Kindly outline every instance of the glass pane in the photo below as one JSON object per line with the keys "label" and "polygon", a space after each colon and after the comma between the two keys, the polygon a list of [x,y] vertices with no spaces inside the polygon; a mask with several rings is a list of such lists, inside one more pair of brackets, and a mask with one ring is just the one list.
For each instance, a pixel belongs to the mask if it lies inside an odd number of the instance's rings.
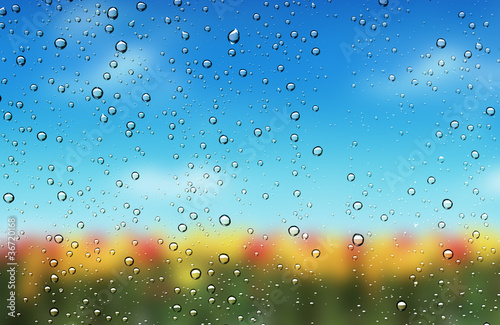
{"label": "glass pane", "polygon": [[497,15],[499,7],[495,1],[413,1],[391,0],[338,1],[248,1],[234,0],[190,1],[44,1],[0,4],[0,187],[4,262],[0,267],[4,308],[1,324],[493,324],[500,319],[498,270],[500,169],[498,163],[498,93],[500,85]]}

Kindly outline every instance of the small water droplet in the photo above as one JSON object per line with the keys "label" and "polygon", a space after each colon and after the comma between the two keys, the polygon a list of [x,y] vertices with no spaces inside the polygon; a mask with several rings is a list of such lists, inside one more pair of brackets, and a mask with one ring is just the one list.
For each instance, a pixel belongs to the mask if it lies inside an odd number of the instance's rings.
{"label": "small water droplet", "polygon": [[311,254],[314,258],[318,258],[319,257],[321,253],[319,249],[313,249],[311,253]]}

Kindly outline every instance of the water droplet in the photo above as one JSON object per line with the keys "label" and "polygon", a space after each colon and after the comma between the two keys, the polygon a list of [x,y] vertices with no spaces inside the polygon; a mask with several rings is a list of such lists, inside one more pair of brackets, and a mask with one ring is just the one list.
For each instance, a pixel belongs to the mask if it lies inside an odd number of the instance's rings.
{"label": "water droplet", "polygon": [[127,50],[128,46],[126,42],[122,40],[119,40],[115,45],[115,50],[121,53],[125,53]]}
{"label": "water droplet", "polygon": [[231,224],[231,220],[228,216],[224,214],[225,215],[221,215],[219,219],[220,224],[224,226],[229,226]]}
{"label": "water droplet", "polygon": [[229,296],[227,299],[228,303],[232,305],[234,305],[237,301],[236,297],[232,296]]}
{"label": "water droplet", "polygon": [[291,82],[286,85],[286,89],[289,91],[293,91],[295,88],[296,87],[294,83]]}
{"label": "water droplet", "polygon": [[314,47],[311,51],[311,53],[315,56],[319,55],[320,53],[320,49],[318,47]]}
{"label": "water droplet", "polygon": [[171,242],[169,245],[169,249],[172,251],[176,251],[178,248],[178,244],[175,242]]}
{"label": "water droplet", "polygon": [[357,233],[353,235],[352,240],[353,244],[356,246],[360,246],[364,243],[364,239],[363,235]]}
{"label": "water droplet", "polygon": [[137,172],[135,171],[131,173],[131,178],[134,180],[138,180],[140,176],[141,175]]}
{"label": "water droplet", "polygon": [[4,117],[3,115],[4,120],[8,121],[12,120],[13,115],[12,114],[11,112],[8,112],[4,113]]}
{"label": "water droplet", "polygon": [[37,139],[40,141],[45,141],[47,138],[47,134],[44,132],[39,132],[37,135]]}
{"label": "water droplet", "polygon": [[480,236],[480,232],[476,230],[474,232],[473,230],[472,236],[476,239],[478,239]]}
{"label": "water droplet", "polygon": [[187,40],[191,37],[190,36],[188,32],[184,31],[182,31],[181,34],[182,39]]}
{"label": "water droplet", "polygon": [[201,273],[200,269],[196,268],[194,268],[190,271],[190,275],[192,279],[196,280],[200,278],[201,277]]}
{"label": "water droplet", "polygon": [[223,253],[221,254],[220,254],[218,258],[220,263],[223,264],[227,264],[229,261],[230,260],[229,255],[228,255],[224,253]]}
{"label": "water droplet", "polygon": [[61,234],[56,234],[54,237],[54,241],[59,244],[63,242],[64,238]]}
{"label": "water droplet", "polygon": [[211,67],[212,66],[212,62],[209,60],[204,60],[202,64],[204,68],[208,68],[207,69]]}
{"label": "water droplet", "polygon": [[414,188],[409,188],[407,191],[408,194],[412,196],[415,195],[416,191]]}
{"label": "water droplet", "polygon": [[354,181],[355,179],[355,174],[351,173],[350,172],[347,176],[347,180],[350,182]]}
{"label": "water droplet", "polygon": [[67,195],[64,191],[60,191],[59,193],[58,191],[57,197],[60,202],[61,200],[61,202],[66,200],[67,199]]}
{"label": "water droplet", "polygon": [[440,39],[437,39],[436,44],[437,47],[441,49],[444,48],[445,48],[446,44],[446,40],[442,38],[438,38]]}
{"label": "water droplet", "polygon": [[142,12],[146,10],[147,8],[147,4],[143,2],[138,2],[136,5],[136,9],[140,12]]}
{"label": "water droplet", "polygon": [[453,202],[449,199],[444,199],[442,202],[442,206],[447,210],[451,209],[453,205]]}
{"label": "water droplet", "polygon": [[55,47],[60,50],[64,49],[67,45],[67,43],[65,39],[63,38],[57,38],[54,42]]}
{"label": "water droplet", "polygon": [[94,99],[98,99],[102,98],[103,94],[103,90],[99,87],[94,87],[92,90],[92,96]]}
{"label": "water droplet", "polygon": [[219,143],[223,144],[227,144],[228,142],[228,137],[225,135],[221,135],[219,138]]}
{"label": "water droplet", "polygon": [[176,304],[171,308],[176,312],[180,312],[182,309],[181,305],[177,304]]}
{"label": "water droplet", "polygon": [[18,66],[24,66],[26,62],[26,60],[24,56],[19,56],[16,58],[16,62]]}
{"label": "water droplet", "polygon": [[50,315],[55,317],[56,316],[60,313],[59,312],[58,308],[53,307],[53,308],[50,309],[49,312]]}
{"label": "water droplet", "polygon": [[131,257],[129,256],[125,258],[124,261],[125,265],[130,266],[132,266],[134,263],[134,259]]}
{"label": "water droplet", "polygon": [[431,176],[427,179],[428,184],[432,184],[431,185],[435,183],[436,181],[435,177]]}
{"label": "water droplet", "polygon": [[323,152],[323,151],[322,147],[318,146],[317,146],[313,148],[312,152],[314,156],[321,156]]}
{"label": "water droplet", "polygon": [[235,29],[230,32],[229,33],[227,37],[231,44],[235,44],[239,42],[240,38],[240,34],[238,30],[236,29]]}
{"label": "water droplet", "polygon": [[319,257],[321,253],[319,249],[313,249],[311,253],[311,254],[314,258],[318,258]]}
{"label": "water droplet", "polygon": [[453,258],[454,254],[452,250],[451,249],[447,249],[443,251],[443,256],[445,259],[449,259]]}
{"label": "water droplet", "polygon": [[353,207],[355,210],[359,210],[362,209],[363,205],[360,201],[357,201],[353,203]]}
{"label": "water droplet", "polygon": [[13,194],[11,193],[5,193],[3,196],[3,200],[7,203],[11,203],[13,202],[15,198]]}
{"label": "water droplet", "polygon": [[116,7],[112,7],[108,9],[107,13],[107,17],[110,19],[115,20],[118,16],[118,9]]}
{"label": "water droplet", "polygon": [[407,305],[405,301],[401,300],[397,302],[397,309],[400,311],[404,311],[407,307]]}
{"label": "water droplet", "polygon": [[478,151],[474,150],[471,152],[471,154],[472,158],[477,159],[478,159],[480,155],[479,155]]}
{"label": "water droplet", "polygon": [[300,233],[300,229],[296,226],[294,225],[289,227],[288,232],[291,236],[296,236]]}
{"label": "water droplet", "polygon": [[445,222],[441,221],[438,223],[438,227],[441,229],[444,229],[446,225]]}
{"label": "water droplet", "polygon": [[486,114],[489,116],[493,116],[495,113],[495,109],[492,107],[488,107],[486,110]]}

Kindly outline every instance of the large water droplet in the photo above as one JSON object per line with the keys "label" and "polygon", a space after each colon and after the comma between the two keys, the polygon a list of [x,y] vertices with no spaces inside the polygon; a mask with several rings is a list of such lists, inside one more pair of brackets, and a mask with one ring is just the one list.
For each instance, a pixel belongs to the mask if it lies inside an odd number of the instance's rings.
{"label": "large water droplet", "polygon": [[363,235],[357,233],[353,235],[352,240],[353,244],[356,246],[360,246],[364,243],[364,239]]}
{"label": "large water droplet", "polygon": [[41,131],[41,133],[40,131],[37,135],[37,139],[40,141],[45,141],[47,139],[47,135],[46,133]]}
{"label": "large water droplet", "polygon": [[443,209],[444,208],[448,210],[452,208],[453,204],[453,202],[449,199],[444,199],[442,202]]}
{"label": "large water droplet", "polygon": [[488,107],[486,110],[486,114],[489,116],[491,116],[495,115],[495,109],[492,107]]}
{"label": "large water droplet", "polygon": [[446,44],[446,40],[442,38],[438,38],[440,39],[437,39],[436,44],[437,47],[443,49],[441,48],[445,48]]}
{"label": "large water droplet", "polygon": [[8,192],[3,195],[3,200],[7,203],[11,203],[13,202],[15,198],[13,194]]}
{"label": "large water droplet", "polygon": [[201,273],[200,269],[196,268],[193,268],[190,272],[190,276],[195,280],[199,279],[201,277]]}
{"label": "large water droplet", "polygon": [[240,33],[239,32],[236,28],[230,32],[229,33],[227,37],[231,44],[235,44],[239,42],[240,37]]}
{"label": "large water droplet", "polygon": [[401,300],[397,302],[397,309],[400,311],[404,311],[407,307],[407,305],[405,301]]}
{"label": "large water droplet", "polygon": [[129,256],[125,258],[124,261],[125,265],[130,266],[132,266],[134,263],[134,259],[131,257]]}
{"label": "large water droplet", "polygon": [[126,42],[122,40],[119,40],[115,45],[115,50],[119,52],[124,53],[127,51],[128,46]]}
{"label": "large water droplet", "polygon": [[66,200],[67,199],[67,195],[64,191],[60,191],[59,193],[58,191],[57,197],[60,202],[61,200],[61,202]]}
{"label": "large water droplet", "polygon": [[94,99],[98,99],[102,98],[103,94],[103,90],[99,87],[94,87],[92,90],[92,96]]}
{"label": "large water droplet", "polygon": [[317,146],[313,148],[312,152],[314,156],[321,156],[323,152],[323,151],[322,147],[318,146]]}
{"label": "large water droplet", "polygon": [[55,317],[56,316],[60,313],[59,312],[58,308],[53,307],[53,308],[50,309],[49,312],[50,315]]}
{"label": "large water droplet", "polygon": [[117,18],[118,16],[118,9],[116,7],[112,7],[108,9],[107,16],[108,18],[113,20]]}
{"label": "large water droplet", "polygon": [[294,225],[289,227],[288,232],[291,236],[296,236],[300,233],[300,229],[296,226]]}
{"label": "large water droplet", "polygon": [[147,4],[143,2],[138,2],[136,5],[136,9],[140,12],[142,12],[146,10],[147,8]]}
{"label": "large water droplet", "polygon": [[26,62],[26,60],[24,56],[18,56],[16,59],[16,61],[17,65],[22,66],[24,66]]}
{"label": "large water droplet", "polygon": [[220,263],[223,264],[227,264],[229,261],[230,260],[229,255],[228,255],[224,253],[223,253],[221,254],[220,254],[218,258]]}
{"label": "large water droplet", "polygon": [[447,259],[449,259],[453,258],[454,254],[452,250],[451,249],[447,249],[443,251],[443,257]]}
{"label": "large water droplet", "polygon": [[55,47],[60,50],[64,49],[67,45],[67,43],[65,39],[63,38],[57,38],[54,42]]}
{"label": "large water droplet", "polygon": [[224,226],[229,226],[231,222],[231,219],[226,215],[221,215],[219,219],[220,224]]}

